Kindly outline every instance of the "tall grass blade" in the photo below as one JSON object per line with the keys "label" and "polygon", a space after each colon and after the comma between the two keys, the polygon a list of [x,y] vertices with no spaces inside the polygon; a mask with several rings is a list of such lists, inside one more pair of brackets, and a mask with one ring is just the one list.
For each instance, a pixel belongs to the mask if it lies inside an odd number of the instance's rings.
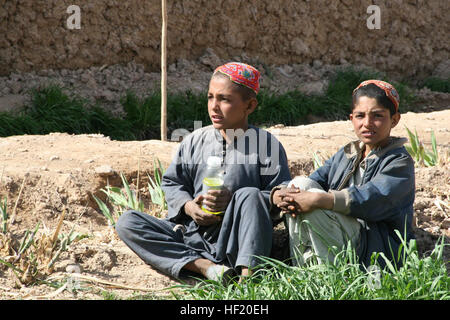
{"label": "tall grass blade", "polygon": [[7,221],[8,217],[7,208],[7,198],[6,196],[1,204],[0,202],[0,208],[2,220],[2,225],[1,232],[4,234],[6,234],[7,230]]}
{"label": "tall grass blade", "polygon": [[109,209],[104,202],[94,195],[93,196],[93,197],[97,204],[103,214],[107,219],[112,226],[115,226],[115,221]]}
{"label": "tall grass blade", "polygon": [[313,154],[313,160],[314,170],[316,170],[320,168],[323,164],[323,162],[317,154],[315,151]]}
{"label": "tall grass blade", "polygon": [[127,197],[127,206],[130,210],[131,209],[137,210],[138,208],[136,205],[136,200],[134,194],[131,190],[129,185],[123,173],[121,173],[121,177],[122,181]]}
{"label": "tall grass blade", "polygon": [[154,181],[149,174],[148,176],[149,180],[148,186],[151,199],[151,201],[155,204],[159,206],[161,210],[167,210],[167,203],[165,199],[165,194],[161,187],[162,179],[163,174],[164,175],[165,171],[160,160],[157,158],[158,166],[156,164],[155,158],[153,161],[154,171]]}
{"label": "tall grass blade", "polygon": [[34,238],[40,226],[40,222],[38,222],[35,228],[31,234],[29,238],[28,239],[29,231],[29,230],[26,231],[25,236],[23,239],[18,252],[18,256],[19,256],[23,253],[30,247],[34,240]]}
{"label": "tall grass blade", "polygon": [[435,137],[434,131],[431,131],[431,135],[432,151],[432,156],[434,164],[435,165],[437,165],[439,162],[439,157],[437,149],[436,135]]}

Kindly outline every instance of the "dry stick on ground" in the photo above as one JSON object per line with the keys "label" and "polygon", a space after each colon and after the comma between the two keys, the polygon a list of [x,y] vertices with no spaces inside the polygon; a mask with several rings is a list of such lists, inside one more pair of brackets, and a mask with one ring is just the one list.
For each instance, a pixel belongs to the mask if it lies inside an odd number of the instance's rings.
{"label": "dry stick on ground", "polygon": [[135,287],[122,284],[116,283],[101,279],[91,276],[74,273],[69,273],[65,274],[52,277],[46,280],[53,280],[62,279],[69,275],[70,277],[74,277],[83,280],[89,281],[95,283],[102,284],[113,288],[131,290],[147,292],[157,292],[166,290],[166,288],[160,289],[154,289],[139,287]]}
{"label": "dry stick on ground", "polygon": [[116,283],[111,282],[101,279],[100,279],[90,276],[78,274],[72,274],[72,276],[88,281],[98,283],[109,286],[114,288],[132,290],[148,292],[156,292],[166,290],[164,289],[154,289],[139,287],[134,287]]}
{"label": "dry stick on ground", "polygon": [[42,296],[29,296],[26,298],[33,299],[48,299],[56,297],[57,295],[61,293],[68,287],[68,283],[66,283],[61,287],[59,288],[55,291],[49,294]]}
{"label": "dry stick on ground", "polygon": [[[74,226],[73,225],[72,229],[67,236],[62,239],[61,238],[61,243],[60,247],[51,260],[48,264],[47,267],[48,270],[51,270],[54,264],[57,260],[62,252],[66,250],[68,245],[70,244],[70,236],[73,230],[74,230]],[[62,226],[63,222],[65,216],[66,208],[64,208],[59,221],[56,229],[52,238],[52,248],[54,247],[58,237],[60,230]]]}
{"label": "dry stick on ground", "polygon": [[53,247],[58,237],[58,235],[61,229],[66,212],[66,209],[64,208],[60,216],[60,218],[57,226],[52,237],[51,243],[52,241],[52,247]]}

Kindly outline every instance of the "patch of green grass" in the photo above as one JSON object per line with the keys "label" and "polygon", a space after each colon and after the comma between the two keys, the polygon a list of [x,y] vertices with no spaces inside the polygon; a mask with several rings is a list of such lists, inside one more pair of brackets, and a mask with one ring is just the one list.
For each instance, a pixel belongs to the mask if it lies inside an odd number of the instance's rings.
{"label": "patch of green grass", "polygon": [[123,188],[107,185],[105,189],[100,190],[105,193],[107,197],[107,201],[111,203],[113,207],[113,211],[112,212],[104,202],[93,194],[93,197],[103,215],[107,218],[108,222],[111,226],[115,226],[118,219],[125,211],[130,210],[136,210],[142,212],[144,211],[144,204],[138,197],[135,191],[130,189],[130,185],[127,180],[123,173],[120,174],[122,180]]}
{"label": "patch of green grass", "polygon": [[[112,210],[108,207],[108,205],[96,196],[92,195],[101,212],[105,217],[111,226],[115,226],[118,219],[124,212],[131,209],[132,210],[143,212],[145,211],[144,203],[136,191],[131,189],[130,185],[122,172],[121,174],[122,188],[108,185],[103,189],[100,190],[106,195],[106,202],[111,204]],[[162,211],[167,210],[167,204],[164,192],[161,187],[162,177],[166,169],[162,165],[159,159],[154,160],[154,172],[153,170],[154,180],[149,174],[148,177],[149,181],[148,186],[150,196],[153,204],[158,207],[158,212],[152,212],[157,215],[162,213]]]}
{"label": "patch of green grass", "polygon": [[403,258],[403,266],[398,268],[388,261],[386,268],[382,269],[376,264],[366,269],[358,265],[355,251],[349,248],[337,254],[334,263],[328,263],[320,264],[314,261],[302,267],[292,267],[283,262],[268,258],[262,258],[265,262],[257,268],[253,276],[246,279],[240,283],[235,283],[225,286],[218,282],[208,280],[200,282],[194,286],[184,285],[180,286],[187,295],[175,297],[179,299],[242,300],[363,300],[386,299],[417,299],[450,300],[450,279],[447,273],[445,265],[442,259],[444,245],[443,240],[437,243],[431,255],[420,259],[414,239],[408,244],[404,243],[408,255]]}
{"label": "patch of green grass", "polygon": [[448,93],[450,93],[450,79],[444,79],[433,77],[432,77],[425,79],[423,82],[422,87],[426,87],[433,91]]}
{"label": "patch of green grass", "polygon": [[[160,131],[160,121],[161,97],[160,92],[154,92],[143,98],[139,98],[134,93],[130,92],[120,101],[126,114],[124,119],[131,124],[133,133],[139,140],[159,137]],[[207,97],[206,93],[195,94],[190,91],[183,93],[172,93],[168,95],[167,100],[168,125],[169,131],[180,128],[184,128],[188,130],[193,130],[194,125],[194,121],[202,121],[203,126],[211,124],[207,110]]]}
{"label": "patch of green grass", "polygon": [[60,87],[51,86],[37,90],[33,90],[31,105],[26,107],[23,111],[16,115],[9,113],[0,113],[0,136],[5,136],[27,134],[47,134],[53,132],[64,132],[72,134],[95,133],[101,133],[107,136],[120,140],[135,139],[131,129],[132,124],[121,119],[115,117],[97,105],[92,105],[87,101],[78,97],[72,98],[65,94]]}
{"label": "patch of green grass", "polygon": [[374,79],[385,80],[383,75],[378,72],[368,70],[358,71],[352,67],[339,69],[331,79],[329,85],[326,91],[325,95],[333,106],[340,106],[340,108],[344,108],[350,112],[352,101],[352,93],[355,88],[362,82],[369,79]]}
{"label": "patch of green grass", "polygon": [[[136,140],[159,139],[160,129],[160,113],[161,97],[158,91],[150,93],[145,97],[138,97],[132,92],[128,92],[120,101],[125,113],[122,117],[114,116],[99,105],[78,97],[70,97],[64,93],[62,89],[54,86],[32,91],[32,103],[19,114],[5,113],[0,113],[0,136],[6,136],[26,134],[47,134],[51,132],[65,132],[73,134],[92,133],[100,133],[110,137],[114,140]],[[280,94],[262,90],[258,95],[259,104],[255,112],[249,116],[249,120],[252,124],[263,127],[281,123],[285,125],[296,125],[308,123],[309,115],[317,116],[326,121],[347,119],[351,109],[352,91],[361,81],[369,79],[379,79],[386,80],[382,74],[374,71],[363,71],[352,68],[344,68],[337,71],[330,80],[328,88],[323,95],[307,95],[298,91],[292,91]],[[183,128],[191,132],[194,128],[194,121],[201,121],[203,127],[211,124],[207,110],[207,92],[195,93],[188,91],[183,93],[169,93],[167,105],[168,131]],[[410,111],[415,98],[406,84],[393,82],[401,97],[401,112]]]}
{"label": "patch of green grass", "polygon": [[131,124],[132,124],[131,129],[134,135],[138,140],[142,140],[150,136],[156,136],[158,132],[154,129],[160,125],[160,106],[160,95],[152,95],[144,99],[141,99],[131,92],[128,92],[125,97],[120,100],[126,114],[125,120]]}

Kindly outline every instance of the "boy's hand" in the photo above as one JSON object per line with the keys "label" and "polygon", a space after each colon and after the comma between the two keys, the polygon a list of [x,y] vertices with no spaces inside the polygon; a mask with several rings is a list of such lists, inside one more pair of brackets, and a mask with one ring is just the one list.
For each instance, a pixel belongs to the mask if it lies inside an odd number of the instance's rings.
{"label": "boy's hand", "polygon": [[304,191],[298,192],[287,192],[282,198],[278,205],[285,213],[290,213],[294,217],[298,214],[310,212],[316,209],[325,209],[330,210],[333,208],[334,200],[334,196],[329,193],[324,193]]}
{"label": "boy's hand", "polygon": [[280,203],[280,205],[287,208],[287,213],[291,213],[294,218],[298,214],[312,211],[317,209],[317,199],[318,193],[305,191],[300,191],[302,192],[288,194],[283,198],[283,202]]}
{"label": "boy's hand", "polygon": [[280,208],[281,212],[284,213],[291,213],[295,212],[296,208],[296,205],[292,197],[294,195],[301,192],[301,190],[296,188],[284,188],[274,192],[272,199],[273,204]]}
{"label": "boy's hand", "polygon": [[209,190],[208,193],[203,195],[203,200],[202,204],[206,207],[204,208],[210,211],[215,212],[225,211],[228,205],[231,200],[232,196],[231,192],[226,188],[223,188],[219,190]]}
{"label": "boy's hand", "polygon": [[211,225],[217,223],[221,221],[222,217],[217,215],[211,214],[205,212],[201,209],[201,205],[204,198],[203,195],[199,195],[193,200],[186,202],[184,206],[185,213],[193,219],[198,225],[202,226],[206,226]]}

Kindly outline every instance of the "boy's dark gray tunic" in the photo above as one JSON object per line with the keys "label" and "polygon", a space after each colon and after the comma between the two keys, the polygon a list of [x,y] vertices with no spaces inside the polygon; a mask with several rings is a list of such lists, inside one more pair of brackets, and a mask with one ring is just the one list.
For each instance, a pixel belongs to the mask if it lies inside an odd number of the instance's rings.
{"label": "boy's dark gray tunic", "polygon": [[[168,205],[168,215],[166,219],[159,219],[144,213],[129,211],[122,215],[116,225],[116,229],[120,238],[147,263],[160,270],[175,277],[179,277],[180,271],[184,265],[199,258],[206,258],[216,263],[225,264],[232,267],[245,266],[255,266],[258,262],[255,256],[269,256],[272,243],[272,224],[269,213],[269,197],[271,189],[283,182],[291,179],[284,149],[277,139],[266,131],[252,126],[242,135],[237,134],[233,144],[226,144],[219,131],[209,126],[194,131],[183,140],[174,159],[163,176],[162,185]],[[209,155],[217,155],[223,158],[224,184],[233,194],[221,223],[208,226],[200,226],[184,213],[184,204],[202,193],[202,182],[205,175],[206,161]],[[182,224],[186,231],[182,233],[182,228],[173,228],[178,224]]]}

